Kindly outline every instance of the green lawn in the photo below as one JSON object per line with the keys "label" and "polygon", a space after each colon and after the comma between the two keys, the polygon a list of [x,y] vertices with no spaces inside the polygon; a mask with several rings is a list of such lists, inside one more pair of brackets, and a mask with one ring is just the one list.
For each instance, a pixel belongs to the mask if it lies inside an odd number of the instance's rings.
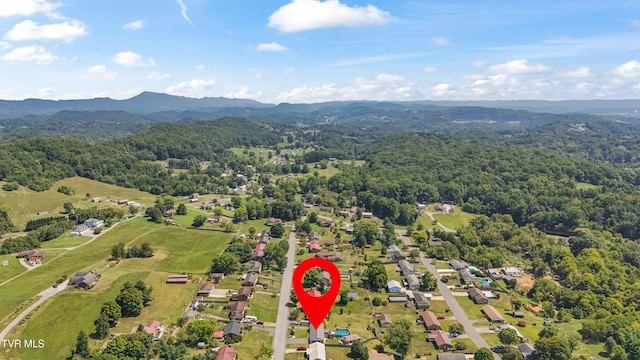
{"label": "green lawn", "polygon": [[269,322],[275,322],[276,320],[279,298],[268,295],[259,293],[254,295],[252,299],[249,301],[249,305],[250,309],[246,314],[256,316],[260,321]]}
{"label": "green lawn", "polygon": [[[1,283],[27,270],[26,268],[20,264],[18,259],[15,256],[15,254],[8,254],[6,255],[0,255],[0,283]],[[3,261],[8,261],[8,266],[2,266]]]}
{"label": "green lawn", "polygon": [[467,225],[468,225],[469,221],[475,217],[477,217],[477,215],[465,212],[459,209],[456,209],[455,213],[450,214],[434,213],[433,215],[436,220],[443,225],[448,228],[453,229]]}
{"label": "green lawn", "polygon": [[273,337],[266,332],[254,330],[250,331],[245,330],[242,334],[243,339],[240,343],[233,345],[237,352],[238,359],[252,359],[256,358],[259,353],[261,345],[265,344],[271,347],[273,341]]}
{"label": "green lawn", "polygon": [[58,248],[63,248],[74,247],[80,245],[92,238],[88,236],[76,236],[64,235],[62,237],[41,243],[41,249]]}

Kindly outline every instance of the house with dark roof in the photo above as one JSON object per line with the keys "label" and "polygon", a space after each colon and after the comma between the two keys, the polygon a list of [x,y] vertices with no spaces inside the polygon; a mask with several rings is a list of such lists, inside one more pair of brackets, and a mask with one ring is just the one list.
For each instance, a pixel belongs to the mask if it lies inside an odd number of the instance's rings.
{"label": "house with dark roof", "polygon": [[414,267],[406,260],[399,260],[398,262],[398,266],[400,270],[401,275],[405,276],[407,275],[414,274]]}
{"label": "house with dark roof", "polygon": [[452,268],[457,271],[467,268],[468,266],[464,261],[456,260],[452,260],[454,259],[450,260],[449,259],[449,264],[451,267]]}
{"label": "house with dark roof", "polygon": [[250,286],[252,287],[256,285],[259,277],[260,276],[256,273],[248,273],[245,279],[243,280],[242,285],[243,286]]}
{"label": "house with dark roof", "polygon": [[89,271],[84,271],[78,272],[73,276],[70,279],[68,284],[77,288],[89,289],[98,281],[99,275],[96,270],[91,270]]}
{"label": "house with dark roof", "polygon": [[436,359],[439,360],[465,360],[467,359],[465,355],[466,354],[456,353],[442,353],[440,354],[436,354]]}
{"label": "house with dark roof", "polygon": [[459,271],[460,278],[462,283],[466,285],[470,286],[474,285],[475,281],[475,276],[466,268]]}
{"label": "house with dark roof", "polygon": [[224,273],[211,273],[210,276],[214,283],[217,283],[221,281],[224,277]]}
{"label": "house with dark roof", "polygon": [[237,359],[237,355],[235,350],[231,345],[227,345],[218,349],[217,354],[215,360],[235,360]]}
{"label": "house with dark roof", "polygon": [[241,333],[241,324],[238,322],[230,322],[225,325],[224,331],[224,335],[222,336],[226,337],[234,335],[240,335]]}
{"label": "house with dark roof", "polygon": [[415,305],[417,309],[427,309],[430,307],[430,303],[428,298],[424,293],[415,291],[413,293]]}
{"label": "house with dark roof", "polygon": [[440,323],[436,316],[433,312],[429,311],[423,311],[420,316],[420,320],[423,324],[424,325],[426,330],[441,330],[442,328]]}
{"label": "house with dark roof", "polygon": [[525,343],[521,343],[518,347],[518,349],[521,353],[523,356],[525,360],[537,360],[538,356],[534,354],[535,350],[535,348],[534,344]]}
{"label": "house with dark roof", "polygon": [[376,318],[380,327],[384,328],[390,325],[392,322],[390,315],[381,313],[379,313],[375,315]]}
{"label": "house with dark roof", "polygon": [[490,322],[498,322],[502,323],[506,321],[505,320],[504,317],[492,306],[490,305],[486,305],[482,307],[481,311]]}
{"label": "house with dark roof", "polygon": [[415,290],[419,288],[420,287],[420,283],[416,275],[414,274],[410,274],[405,277],[405,283],[407,288],[411,290]]}
{"label": "house with dark roof", "polygon": [[166,283],[179,284],[184,284],[188,283],[189,279],[188,275],[184,274],[182,275],[169,275],[167,278]]}
{"label": "house with dark roof", "polygon": [[201,286],[197,293],[197,296],[207,297],[211,296],[212,293],[214,289],[214,284],[212,283],[206,283]]}
{"label": "house with dark roof", "polygon": [[406,259],[406,255],[404,253],[397,245],[393,244],[388,247],[387,252],[390,255],[397,261]]}
{"label": "house with dark roof", "polygon": [[429,334],[428,339],[429,341],[434,343],[434,345],[438,350],[449,351],[454,347],[447,333],[441,330],[434,330]]}
{"label": "house with dark roof", "polygon": [[232,320],[243,320],[246,309],[246,302],[242,301],[240,301],[236,302],[229,303],[224,307],[229,310],[229,319]]}
{"label": "house with dark roof", "polygon": [[468,297],[476,304],[488,304],[488,299],[480,289],[475,287],[473,287],[469,289],[468,293]]}
{"label": "house with dark roof", "polygon": [[361,337],[357,334],[351,334],[344,336],[340,341],[341,344],[350,346],[354,344],[352,343],[358,340],[361,340]]}
{"label": "house with dark roof", "polygon": [[316,257],[323,258],[328,260],[332,262],[339,262],[343,260],[343,258],[341,254],[337,252],[318,252],[320,253],[316,253]]}
{"label": "house with dark roof", "polygon": [[241,287],[237,292],[232,294],[231,300],[234,301],[249,301],[253,295],[254,291],[252,287]]}
{"label": "house with dark roof", "polygon": [[254,260],[244,263],[244,267],[248,274],[249,273],[260,273],[262,269],[262,263],[258,261],[252,261]]}
{"label": "house with dark roof", "polygon": [[317,329],[312,325],[309,325],[308,342],[310,344],[317,342],[325,343],[325,330],[324,325],[322,322]]}

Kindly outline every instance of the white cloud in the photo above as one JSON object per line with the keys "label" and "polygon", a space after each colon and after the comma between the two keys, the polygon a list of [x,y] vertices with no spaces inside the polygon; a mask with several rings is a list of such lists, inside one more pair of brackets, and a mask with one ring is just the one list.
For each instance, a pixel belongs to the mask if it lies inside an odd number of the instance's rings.
{"label": "white cloud", "polygon": [[181,14],[184,19],[191,24],[193,24],[187,13],[188,8],[187,7],[183,1],[184,0],[176,0],[176,1],[179,5],[181,9]]}
{"label": "white cloud", "polygon": [[293,67],[288,67],[283,70],[283,71],[287,73],[291,73],[295,72],[296,69]]}
{"label": "white cloud", "polygon": [[30,20],[24,20],[13,27],[10,31],[5,34],[6,39],[15,41],[34,40],[57,40],[72,41],[73,39],[88,34],[85,26],[82,22],[75,20],[66,21],[59,23],[40,25],[37,23]]}
{"label": "white cloud", "polygon": [[55,94],[56,90],[55,88],[50,87],[46,87],[38,90],[38,98],[49,98],[53,96]]}
{"label": "white cloud", "polygon": [[632,60],[617,67],[613,69],[613,73],[616,75],[627,78],[633,78],[640,77],[640,62],[636,61],[637,60]]}
{"label": "white cloud", "polygon": [[106,66],[104,65],[95,65],[85,70],[87,73],[96,74],[104,74],[106,71]]}
{"label": "white cloud", "polygon": [[11,61],[34,62],[38,64],[49,64],[54,61],[58,59],[58,57],[48,52],[44,47],[36,45],[18,48],[17,48],[6,54],[2,56],[2,60]]}
{"label": "white cloud", "polygon": [[542,64],[530,64],[527,60],[523,59],[514,60],[501,64],[490,66],[488,70],[493,73],[519,74],[523,74],[540,73],[549,71],[549,67]]}
{"label": "white cloud", "polygon": [[580,67],[575,69],[564,72],[561,72],[557,74],[562,77],[575,78],[586,78],[593,77],[594,75],[588,67]]}
{"label": "white cloud", "polygon": [[423,69],[423,72],[428,73],[434,73],[439,71],[438,68],[437,68],[433,66],[428,66]]}
{"label": "white cloud", "polygon": [[349,27],[377,25],[383,25],[389,22],[392,18],[389,12],[381,10],[374,6],[370,5],[362,7],[357,6],[351,7],[341,3],[339,0],[328,0],[324,1],[316,0],[293,0],[288,4],[284,5],[274,12],[269,18],[268,26],[279,30],[283,32],[294,32],[324,28],[340,27],[344,26]]}
{"label": "white cloud", "polygon": [[51,3],[46,0],[4,0],[0,2],[0,17],[19,16],[29,16],[38,13],[51,13],[53,10],[61,5],[60,3]]}
{"label": "white cloud", "polygon": [[147,76],[147,79],[152,80],[161,80],[169,78],[172,75],[169,73],[161,73],[154,71]]}
{"label": "white cloud", "polygon": [[199,65],[197,65],[196,68],[197,71],[202,71],[206,70],[206,66],[201,64]]}
{"label": "white cloud", "polygon": [[261,52],[265,51],[272,52],[281,52],[289,50],[288,48],[282,45],[275,42],[270,42],[272,43],[262,43],[257,46],[257,51]]}
{"label": "white cloud", "polygon": [[191,95],[197,92],[204,90],[211,89],[214,85],[216,81],[209,79],[194,79],[189,81],[185,81],[169,87],[166,90],[167,93],[175,95]]}
{"label": "white cloud", "polygon": [[450,44],[449,40],[443,37],[432,37],[430,40],[434,43],[439,46],[446,46]]}
{"label": "white cloud", "polygon": [[433,90],[435,95],[438,96],[451,95],[455,93],[455,89],[452,84],[446,83],[441,83],[436,85],[431,89]]}
{"label": "white cloud", "polygon": [[113,57],[113,61],[117,64],[124,66],[131,67],[151,67],[155,66],[155,61],[151,58],[145,61],[141,55],[134,52],[126,51],[128,52],[122,52],[118,53]]}
{"label": "white cloud", "polygon": [[640,28],[640,20],[634,19],[630,20],[629,21],[629,22],[631,25],[635,27]]}
{"label": "white cloud", "polygon": [[401,76],[388,74],[381,73],[376,76],[376,80],[380,81],[381,82],[395,82],[404,80],[404,77]]}
{"label": "white cloud", "polygon": [[230,98],[243,99],[248,99],[258,97],[262,95],[262,92],[258,91],[257,93],[252,93],[247,86],[243,86],[239,91],[235,92],[231,92],[224,95],[224,97]]}
{"label": "white cloud", "polygon": [[123,29],[132,30],[138,30],[146,26],[148,21],[140,19],[126,24],[122,27]]}
{"label": "white cloud", "polygon": [[8,42],[4,42],[0,41],[0,49],[5,50],[10,48],[11,46]]}

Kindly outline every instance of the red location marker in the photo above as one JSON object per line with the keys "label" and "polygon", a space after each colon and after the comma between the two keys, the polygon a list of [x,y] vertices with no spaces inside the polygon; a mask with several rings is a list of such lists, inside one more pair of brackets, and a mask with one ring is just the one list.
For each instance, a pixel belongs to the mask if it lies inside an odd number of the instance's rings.
{"label": "red location marker", "polygon": [[[320,258],[312,258],[302,261],[295,270],[293,276],[293,286],[299,301],[312,326],[317,329],[322,323],[324,319],[329,312],[335,301],[340,290],[340,286],[341,280],[339,271],[335,265],[328,260]],[[302,282],[305,273],[308,269],[319,267],[327,271],[330,275],[332,283],[328,292],[322,296],[317,296],[317,293],[309,294],[304,290]]]}

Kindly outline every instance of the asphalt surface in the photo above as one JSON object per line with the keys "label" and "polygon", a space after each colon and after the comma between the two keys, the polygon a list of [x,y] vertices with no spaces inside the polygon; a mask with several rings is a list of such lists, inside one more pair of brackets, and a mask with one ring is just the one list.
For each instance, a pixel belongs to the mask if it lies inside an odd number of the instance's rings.
{"label": "asphalt surface", "polygon": [[289,249],[287,253],[287,265],[283,273],[281,284],[277,317],[274,337],[272,346],[274,350],[273,360],[282,360],[285,358],[287,338],[287,334],[289,326],[289,322],[288,318],[289,312],[289,308],[286,306],[289,301],[289,295],[292,288],[292,279],[294,268],[294,260],[296,248],[296,233],[291,231],[288,239],[289,245]]}

